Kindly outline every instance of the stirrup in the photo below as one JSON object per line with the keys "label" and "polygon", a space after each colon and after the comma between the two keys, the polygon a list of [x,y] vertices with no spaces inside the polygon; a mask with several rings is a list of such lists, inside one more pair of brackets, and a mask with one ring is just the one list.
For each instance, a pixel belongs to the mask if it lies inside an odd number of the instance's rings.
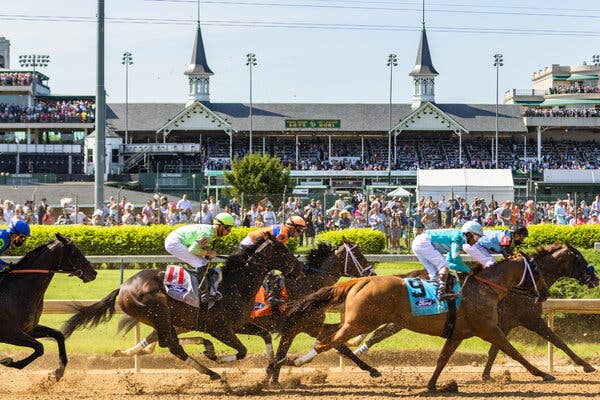
{"label": "stirrup", "polygon": [[458,294],[454,292],[450,292],[446,293],[438,293],[438,295],[437,296],[439,301],[444,301],[456,299],[458,296]]}

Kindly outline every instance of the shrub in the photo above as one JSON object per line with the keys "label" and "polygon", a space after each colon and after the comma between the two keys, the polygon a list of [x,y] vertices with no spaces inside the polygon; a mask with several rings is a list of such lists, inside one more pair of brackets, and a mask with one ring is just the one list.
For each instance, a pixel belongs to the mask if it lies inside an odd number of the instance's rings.
{"label": "shrub", "polygon": [[344,237],[359,246],[360,249],[363,254],[378,254],[383,252],[386,244],[386,240],[385,236],[382,232],[368,228],[351,228],[340,231],[328,231],[319,234],[316,239],[317,242],[328,242],[337,248],[342,242]]}

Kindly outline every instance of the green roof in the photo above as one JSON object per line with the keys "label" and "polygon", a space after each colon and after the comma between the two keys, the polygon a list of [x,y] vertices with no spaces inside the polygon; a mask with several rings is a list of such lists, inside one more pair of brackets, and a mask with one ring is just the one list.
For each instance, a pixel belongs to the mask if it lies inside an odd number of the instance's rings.
{"label": "green roof", "polygon": [[515,104],[523,106],[538,106],[542,104],[543,100],[535,101],[524,101],[526,100],[518,101],[518,100],[514,102]]}
{"label": "green roof", "polygon": [[572,105],[576,105],[580,104],[593,105],[597,104],[600,105],[600,99],[592,99],[570,98],[554,98],[550,99],[546,99],[538,106],[551,106]]}
{"label": "green roof", "polygon": [[565,79],[568,81],[574,81],[593,80],[597,80],[599,75],[595,74],[573,74],[567,78]]}

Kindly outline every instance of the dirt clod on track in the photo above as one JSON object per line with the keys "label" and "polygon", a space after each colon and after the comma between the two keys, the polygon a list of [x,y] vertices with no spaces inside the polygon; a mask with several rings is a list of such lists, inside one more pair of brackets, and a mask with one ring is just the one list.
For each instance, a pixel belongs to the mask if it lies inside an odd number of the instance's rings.
{"label": "dirt clod on track", "polygon": [[[493,381],[481,382],[482,363],[469,359],[463,364],[454,362],[441,374],[436,392],[427,391],[427,384],[435,363],[400,363],[403,357],[399,356],[393,364],[391,354],[381,355],[385,363],[378,362],[375,353],[368,358],[382,373],[382,378],[370,378],[368,374],[347,363],[341,371],[338,357],[330,357],[301,368],[283,367],[279,386],[270,386],[264,380],[263,360],[257,359],[232,364],[229,368],[207,362],[208,366],[219,372],[224,379],[214,382],[173,358],[142,359],[142,373],[133,373],[132,362],[123,367],[112,365],[108,368],[100,362],[102,358],[95,357],[91,364],[81,356],[73,355],[62,380],[57,383],[52,374],[54,357],[46,354],[40,362],[22,371],[0,367],[0,399],[22,399],[41,400],[68,399],[111,400],[120,398],[139,400],[222,399],[274,400],[305,399],[317,400],[344,399],[372,400],[389,398],[410,399],[421,398],[429,400],[468,399],[472,400],[487,399],[517,400],[522,399],[600,400],[600,372],[586,374],[574,365],[559,365],[553,373],[558,380],[551,382],[542,382],[541,378],[533,377],[522,368],[513,364],[497,365],[492,371]],[[537,363],[542,370],[547,366]]]}

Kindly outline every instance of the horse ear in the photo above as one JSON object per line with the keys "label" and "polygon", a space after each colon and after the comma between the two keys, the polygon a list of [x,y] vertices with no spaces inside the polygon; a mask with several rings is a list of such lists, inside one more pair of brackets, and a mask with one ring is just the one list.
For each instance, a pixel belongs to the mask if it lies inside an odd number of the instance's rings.
{"label": "horse ear", "polygon": [[64,244],[69,244],[67,243],[71,240],[70,239],[66,237],[59,233],[56,233],[55,235],[57,239],[63,243]]}

